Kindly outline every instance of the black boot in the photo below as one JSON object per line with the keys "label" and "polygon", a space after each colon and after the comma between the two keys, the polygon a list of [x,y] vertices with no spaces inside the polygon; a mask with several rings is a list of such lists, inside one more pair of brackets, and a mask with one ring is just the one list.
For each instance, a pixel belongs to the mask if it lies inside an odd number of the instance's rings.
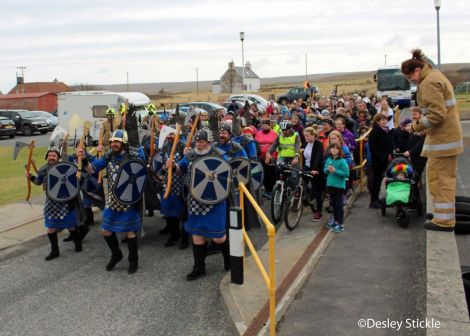
{"label": "black boot", "polygon": [[137,236],[133,238],[128,238],[128,248],[129,252],[128,259],[129,264],[128,269],[128,274],[135,274],[138,268],[138,251]]}
{"label": "black boot", "polygon": [[167,234],[171,232],[168,220],[166,220],[170,217],[165,217],[166,223],[165,227],[161,230],[160,229],[159,234]]}
{"label": "black boot", "polygon": [[119,245],[116,233],[113,232],[110,236],[104,236],[104,238],[110,249],[112,254],[109,262],[106,267],[107,272],[108,271],[113,271],[116,265],[123,257],[121,250],[119,249]]}
{"label": "black boot", "polygon": [[154,210],[148,210],[148,217],[153,217],[154,215]]}
{"label": "black boot", "polygon": [[93,225],[94,223],[94,215],[93,211],[91,207],[86,207],[85,210],[85,218],[86,216],[85,223],[87,225]]}
{"label": "black boot", "polygon": [[205,258],[207,254],[207,243],[202,244],[204,245],[199,245],[193,244],[193,248],[194,266],[192,272],[188,274],[186,278],[188,282],[189,281],[192,281],[197,279],[205,275],[206,274],[205,267]]}
{"label": "black boot", "polygon": [[58,257],[59,257],[60,253],[59,255],[58,237],[57,232],[53,232],[55,233],[48,233],[48,237],[51,245],[51,251],[49,255],[44,258],[46,259],[44,260],[49,261]]}
{"label": "black boot", "polygon": [[81,238],[82,241],[85,238],[89,231],[88,224],[87,225],[85,221],[85,223],[79,226],[78,231]]}
{"label": "black boot", "polygon": [[218,244],[213,243],[215,242],[210,242],[207,249],[207,255],[211,255],[216,254],[221,252],[220,249],[220,245]]}
{"label": "black boot", "polygon": [[166,220],[168,226],[170,230],[170,235],[167,241],[164,245],[164,247],[169,247],[174,246],[179,239],[180,234],[179,231],[179,222],[177,218],[173,217],[168,217]]}
{"label": "black boot", "polygon": [[65,238],[64,237],[63,242],[68,242],[73,241],[73,235],[72,231],[69,231],[69,235]]}
{"label": "black boot", "polygon": [[227,238],[224,242],[225,243],[220,244],[220,248],[223,256],[224,263],[224,267],[225,271],[229,271],[230,269],[231,264],[230,259],[230,251],[229,242]]}
{"label": "black boot", "polygon": [[75,251],[77,252],[81,252],[82,250],[82,239],[81,232],[77,227],[75,230],[70,233],[73,235],[73,239],[75,247]]}
{"label": "black boot", "polygon": [[189,236],[184,229],[185,228],[182,228],[181,235],[181,239],[179,247],[180,250],[186,249],[189,245]]}

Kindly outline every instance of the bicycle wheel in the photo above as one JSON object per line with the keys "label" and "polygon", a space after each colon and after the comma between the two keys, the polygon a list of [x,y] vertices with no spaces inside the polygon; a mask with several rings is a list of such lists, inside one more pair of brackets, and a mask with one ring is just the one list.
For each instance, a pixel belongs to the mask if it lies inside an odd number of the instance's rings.
{"label": "bicycle wheel", "polygon": [[292,230],[296,228],[300,220],[303,210],[303,186],[299,185],[289,194],[288,193],[287,205],[285,213],[285,224],[288,230]]}
{"label": "bicycle wheel", "polygon": [[271,201],[271,217],[275,224],[278,224],[281,219],[282,215],[282,209],[283,205],[281,191],[281,185],[277,183],[273,189]]}

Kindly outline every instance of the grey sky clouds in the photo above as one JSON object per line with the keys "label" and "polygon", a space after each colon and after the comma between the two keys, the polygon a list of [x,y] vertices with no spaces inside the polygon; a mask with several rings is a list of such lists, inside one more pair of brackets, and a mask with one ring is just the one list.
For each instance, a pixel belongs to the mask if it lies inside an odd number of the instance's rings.
{"label": "grey sky clouds", "polygon": [[[330,1],[222,0],[125,1],[121,0],[108,1],[2,0],[0,6],[2,17],[0,40],[0,91],[8,91],[15,83],[16,66],[26,66],[25,75],[26,81],[49,81],[57,78],[69,84],[124,83],[128,71],[131,82],[195,81],[197,66],[200,80],[214,80],[219,78],[231,59],[241,66],[241,44],[238,32],[245,31],[245,60],[251,61],[254,71],[263,77],[305,74],[304,54],[307,53],[309,73],[370,70],[383,65],[385,53],[389,64],[398,64],[409,55],[408,51],[415,47],[421,47],[431,58],[436,59],[436,14],[432,0],[361,1],[341,0]],[[470,17],[467,0],[442,0],[441,17],[441,39],[442,63],[470,62]]]}

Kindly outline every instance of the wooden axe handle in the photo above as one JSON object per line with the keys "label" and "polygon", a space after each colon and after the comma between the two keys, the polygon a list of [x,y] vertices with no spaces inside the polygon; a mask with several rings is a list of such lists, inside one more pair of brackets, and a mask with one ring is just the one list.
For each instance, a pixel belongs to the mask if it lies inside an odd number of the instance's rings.
{"label": "wooden axe handle", "polygon": [[[177,145],[179,141],[179,137],[182,125],[178,123],[177,125],[176,123],[176,131],[175,138],[174,138],[170,154],[169,160],[173,161]],[[172,177],[172,172],[173,174],[172,168],[168,168],[168,175],[166,190],[164,195],[164,199],[168,198],[169,195],[171,191]]]}

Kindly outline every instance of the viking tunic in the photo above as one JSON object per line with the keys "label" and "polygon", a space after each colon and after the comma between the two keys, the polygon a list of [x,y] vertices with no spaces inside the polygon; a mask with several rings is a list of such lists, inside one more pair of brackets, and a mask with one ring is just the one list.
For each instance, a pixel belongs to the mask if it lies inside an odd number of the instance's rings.
{"label": "viking tunic", "polygon": [[95,172],[99,171],[106,168],[108,179],[108,189],[106,193],[106,201],[105,208],[103,212],[103,220],[101,225],[101,229],[113,232],[135,232],[140,229],[141,221],[139,213],[134,205],[129,205],[121,203],[116,199],[112,191],[122,164],[127,160],[131,159],[131,155],[124,151],[120,154],[113,154],[109,153],[98,159],[93,160],[92,165]]}
{"label": "viking tunic", "polygon": [[[167,175],[165,171],[161,196],[161,207],[160,212],[163,216],[180,218],[184,210],[184,201],[182,197],[183,184],[184,176],[173,174],[171,189],[170,195],[166,199],[163,197],[167,187]],[[160,171],[165,165],[170,156],[171,148],[171,143],[166,143],[163,147],[155,163],[155,171]],[[175,163],[183,158],[184,143],[179,141],[174,156]]]}
{"label": "viking tunic", "polygon": [[[72,200],[67,202],[61,202],[55,201],[48,197],[46,192],[46,197],[43,211],[45,220],[45,227],[53,229],[64,229],[73,228],[79,225],[77,219],[77,214],[75,210],[75,204],[76,200]],[[46,188],[47,179],[46,178],[46,173],[49,166],[48,164],[40,168],[38,174],[33,182],[34,184],[39,185],[43,184],[44,188]]]}
{"label": "viking tunic", "polygon": [[[197,201],[188,193],[188,220],[183,224],[187,234],[203,236],[209,238],[221,238],[225,235],[226,231],[227,202],[226,200],[214,205],[208,205]],[[187,173],[190,181],[190,168],[193,161],[201,157],[212,155],[217,155],[228,161],[228,157],[224,154],[220,152],[217,148],[211,147],[207,153],[199,154],[193,150],[186,154],[178,163],[180,169],[183,173]]]}

